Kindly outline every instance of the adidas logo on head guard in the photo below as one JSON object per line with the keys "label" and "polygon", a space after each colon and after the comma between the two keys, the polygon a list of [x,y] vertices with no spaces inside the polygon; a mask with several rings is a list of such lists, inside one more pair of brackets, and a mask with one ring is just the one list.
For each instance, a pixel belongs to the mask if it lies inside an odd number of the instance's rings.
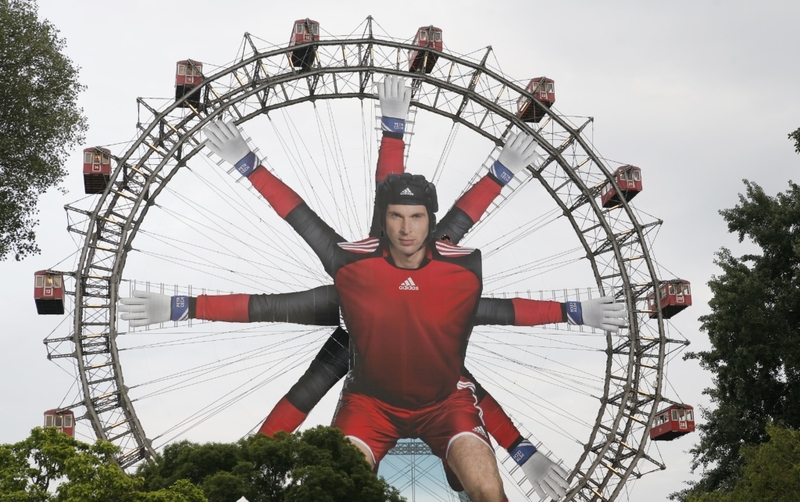
{"label": "adidas logo on head guard", "polygon": [[411,277],[410,277],[404,281],[399,287],[400,290],[415,290],[413,291],[419,290],[419,287],[416,285]]}
{"label": "adidas logo on head guard", "polygon": [[400,193],[401,196],[414,196],[414,194],[411,190],[411,189],[407,187],[402,191]]}

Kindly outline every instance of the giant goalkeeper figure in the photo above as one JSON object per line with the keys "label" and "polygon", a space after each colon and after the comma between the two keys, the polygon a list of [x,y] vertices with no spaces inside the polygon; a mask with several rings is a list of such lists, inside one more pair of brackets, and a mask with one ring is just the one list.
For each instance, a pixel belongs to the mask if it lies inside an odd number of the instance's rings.
{"label": "giant goalkeeper figure", "polygon": [[[224,158],[234,163],[233,157],[239,158],[241,153],[241,161],[236,163],[238,169],[250,179],[281,214],[313,245],[322,259],[329,259],[328,252],[324,252],[318,247],[322,241],[309,228],[324,229],[323,224],[314,220],[316,216],[286,187],[269,174],[263,167],[253,168],[258,162],[238,135],[238,131],[231,125],[215,125],[209,137],[216,136],[212,147]],[[614,304],[610,307],[607,299],[580,304],[576,302],[562,305],[555,302],[536,302],[528,300],[504,300],[484,299],[480,302],[488,307],[477,309],[477,321],[482,323],[503,324],[535,324],[551,322],[569,321],[578,323],[582,321],[590,325],[614,330],[621,322],[619,318],[625,313],[617,310],[620,306]],[[329,301],[320,303],[315,300],[311,302],[311,318],[306,311],[305,317],[286,318],[282,312],[278,318],[272,317],[264,311],[277,308],[278,305],[263,298],[271,296],[276,297],[281,295],[258,295],[246,299],[239,298],[239,304],[244,299],[246,306],[246,311],[231,318],[229,313],[231,308],[240,312],[244,311],[241,307],[237,308],[232,306],[228,298],[220,301],[220,297],[201,297],[196,300],[190,299],[184,302],[176,301],[176,305],[180,303],[188,307],[183,312],[192,317],[207,318],[221,320],[236,320],[241,321],[285,319],[314,324],[333,322],[338,316],[333,306],[339,301],[335,294],[329,291],[323,294]],[[451,210],[443,221],[443,227],[436,235],[448,234],[452,240],[457,241],[480,215],[502,185],[532,160],[532,140],[524,138],[512,138],[493,168],[492,173],[479,183],[475,188],[488,180],[495,186],[484,193],[482,202],[476,205],[482,208],[478,210],[468,204],[463,204],[460,208],[458,204],[470,199],[465,196],[455,207],[461,211]],[[381,149],[381,157],[387,157],[384,150],[399,152],[400,162],[384,162],[384,170],[379,159],[378,182],[386,173],[386,164],[394,165],[394,173],[398,170],[396,166],[402,167],[402,148],[385,149],[387,139],[402,142],[402,120],[390,116],[387,121],[387,114],[392,113],[391,99],[397,96],[397,86],[392,85],[391,79],[387,79],[381,95],[381,103],[384,114],[384,122],[386,131]],[[541,487],[537,484],[547,477],[552,468],[548,460],[541,455],[535,455],[535,450],[526,442],[519,442],[513,453],[516,460],[520,461],[526,473],[541,494]],[[436,249],[447,245],[441,244],[434,247],[429,246],[435,224],[435,191],[433,198],[406,199],[400,196],[402,191],[393,194],[398,197],[396,206],[425,206],[430,222],[425,239],[412,243],[418,253],[427,248]],[[397,251],[403,256],[403,248],[408,240],[401,228],[397,233],[397,239],[372,239],[361,242],[373,244],[388,250],[384,261],[396,269],[407,269],[394,259]],[[432,185],[426,184],[417,177],[396,179],[386,185],[393,186],[403,185],[405,191],[412,192],[421,186],[424,190],[433,191]],[[379,223],[384,227],[386,233],[390,234],[388,222],[392,217],[398,217],[397,212],[388,212],[388,202],[384,208],[381,202],[375,215],[380,215]],[[289,309],[293,312],[298,312],[297,306],[313,297],[307,293],[295,295],[287,305],[295,304]],[[544,488],[549,494],[554,485],[558,494],[563,494],[563,488],[557,483],[544,483]],[[313,214],[308,226],[305,218],[291,218],[295,210],[299,214]],[[400,108],[395,106],[394,110],[405,108],[402,112],[403,118],[408,107],[408,99],[402,99]],[[411,263],[410,270],[427,268],[427,263]],[[332,307],[333,312],[313,313],[315,307],[318,312],[321,306]],[[374,302],[368,302],[362,307],[365,311],[374,310]],[[399,404],[418,406],[420,402],[406,401],[401,398]],[[465,253],[459,248],[452,247],[448,252],[452,254]],[[352,388],[359,390],[357,373]],[[429,368],[424,365],[418,368],[424,375]],[[379,313],[370,313],[379,320],[383,315]],[[463,350],[458,350],[458,358],[463,359]],[[361,367],[369,367],[369,361],[364,361]],[[393,192],[387,188],[384,192],[390,196]],[[333,240],[340,242],[341,238],[334,235]],[[361,301],[357,298],[352,300],[357,305]],[[220,311],[228,311],[227,315],[220,315]],[[446,310],[438,316],[445,318]],[[340,243],[339,248],[345,249],[346,245]],[[478,266],[475,276],[480,276]],[[474,252],[464,254],[478,256]],[[466,347],[466,335],[462,344]],[[159,322],[150,318],[148,322]],[[460,224],[450,223],[461,220]],[[406,179],[406,185],[404,185],[402,179]],[[220,302],[227,306],[222,308]],[[358,324],[355,320],[349,322]],[[356,371],[361,368],[356,365]],[[402,373],[402,367],[397,372]],[[413,287],[420,287],[415,283]],[[415,347],[414,343],[408,347]],[[373,461],[380,459],[373,457]],[[400,115],[395,111],[394,115]],[[142,298],[142,302],[148,301]],[[351,320],[354,314],[350,314]],[[391,378],[392,374],[386,375]],[[364,377],[361,381],[363,386]],[[241,297],[246,295],[235,295]],[[581,320],[581,309],[583,316]],[[492,194],[490,198],[487,194]]]}

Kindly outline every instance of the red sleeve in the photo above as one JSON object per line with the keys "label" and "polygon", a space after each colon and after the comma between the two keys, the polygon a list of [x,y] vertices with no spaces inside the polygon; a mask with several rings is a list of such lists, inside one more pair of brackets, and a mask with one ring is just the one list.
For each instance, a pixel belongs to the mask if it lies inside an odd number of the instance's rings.
{"label": "red sleeve", "polygon": [[487,430],[504,449],[508,450],[521,435],[519,431],[502,408],[491,395],[487,393],[480,401],[478,405],[483,412],[483,419]]}
{"label": "red sleeve", "polygon": [[381,140],[381,144],[379,150],[378,160],[376,172],[376,182],[382,181],[391,174],[402,174],[404,171],[404,149],[405,145],[403,140],[384,136]]}
{"label": "red sleeve", "polygon": [[270,413],[260,428],[258,432],[270,436],[281,430],[290,433],[294,432],[302,423],[305,419],[307,415],[299,410],[284,396],[276,405]]}
{"label": "red sleeve", "polygon": [[461,197],[456,201],[455,206],[464,211],[474,223],[479,220],[493,200],[500,194],[502,187],[498,182],[487,174],[474,185]]}
{"label": "red sleeve", "polygon": [[234,294],[215,296],[201,295],[197,297],[196,310],[195,318],[200,319],[214,321],[241,322],[249,322],[249,301],[250,295],[244,294]]}
{"label": "red sleeve", "polygon": [[514,307],[514,326],[530,326],[554,323],[559,323],[565,321],[562,310],[561,303],[554,301],[544,301],[519,298],[513,298],[512,303]]}
{"label": "red sleeve", "polygon": [[251,183],[276,211],[280,217],[285,219],[291,210],[304,202],[301,197],[284,183],[262,166],[258,166],[248,177]]}

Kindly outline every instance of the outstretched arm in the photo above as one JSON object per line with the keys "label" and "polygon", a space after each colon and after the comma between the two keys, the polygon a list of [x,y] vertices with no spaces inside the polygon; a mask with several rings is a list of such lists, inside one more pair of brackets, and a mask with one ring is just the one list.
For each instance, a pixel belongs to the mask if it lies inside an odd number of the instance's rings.
{"label": "outstretched arm", "polygon": [[376,182],[382,182],[389,174],[402,174],[404,170],[404,144],[403,137],[405,130],[406,119],[410,105],[411,89],[406,87],[404,78],[388,75],[376,86],[381,110],[381,122],[382,136],[376,172]]}
{"label": "outstretched arm", "polygon": [[475,325],[504,325],[531,326],[564,322],[575,325],[583,325],[614,332],[626,324],[627,312],[624,303],[615,303],[613,297],[608,296],[582,302],[573,301],[563,302],[533,300],[521,298],[505,299],[483,297],[479,300]]}
{"label": "outstretched arm", "polygon": [[227,295],[171,296],[145,291],[134,291],[133,297],[120,299],[121,318],[128,321],[132,327],[144,326],[163,322],[191,319],[236,322],[283,322],[312,325],[337,326],[302,377],[276,405],[258,431],[270,435],[280,430],[292,432],[301,425],[307,415],[325,394],[347,373],[349,366],[349,337],[347,332],[339,326],[339,298],[334,286],[328,285],[297,293],[249,295],[243,294]]}
{"label": "outstretched arm", "polygon": [[[391,174],[402,174],[404,170],[404,143],[405,121],[409,109],[411,96],[411,89],[405,86],[405,79],[390,75],[384,78],[377,86],[378,96],[382,115],[381,120],[382,135],[375,175],[376,186]],[[373,217],[369,235],[373,237],[379,237],[382,231],[381,222],[378,221],[378,212],[373,210]]]}
{"label": "outstretched arm", "polygon": [[493,163],[489,173],[482,178],[461,197],[441,220],[437,227],[436,234],[438,238],[447,238],[452,244],[457,244],[483,215],[491,202],[499,195],[503,187],[520,171],[535,161],[538,156],[536,152],[537,144],[532,136],[526,135],[511,133],[497,161]]}
{"label": "outstretched arm", "polygon": [[349,335],[343,328],[338,327],[327,340],[306,371],[283,398],[273,408],[260,428],[259,432],[267,435],[271,435],[280,430],[292,433],[302,424],[308,414],[331,388],[342,378],[346,375],[349,369]]}
{"label": "outstretched arm", "polygon": [[209,123],[204,130],[208,140],[208,147],[224,160],[234,165],[235,169],[250,181],[255,188],[269,203],[281,218],[285,219],[310,246],[321,261],[327,273],[333,277],[334,271],[334,259],[337,249],[337,244],[346,241],[329,226],[290,188],[266,169],[255,154],[250,150],[234,122],[230,121],[226,123],[218,122]]}
{"label": "outstretched arm", "polygon": [[339,298],[334,286],[330,285],[294,293],[250,295],[244,294],[220,295],[202,295],[195,297],[180,295],[172,296],[146,291],[134,291],[132,298],[121,298],[119,310],[122,314],[121,319],[129,321],[132,327],[136,327],[165,322],[198,319],[213,321],[242,322],[282,322],[311,325],[334,326],[339,325]]}

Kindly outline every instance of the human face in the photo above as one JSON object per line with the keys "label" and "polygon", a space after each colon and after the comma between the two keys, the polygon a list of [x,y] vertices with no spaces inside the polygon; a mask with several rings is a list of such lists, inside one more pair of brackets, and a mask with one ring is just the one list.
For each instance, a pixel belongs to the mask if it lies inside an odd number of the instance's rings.
{"label": "human face", "polygon": [[424,245],[428,236],[429,220],[427,209],[424,205],[410,205],[388,204],[385,224],[387,236],[390,242],[389,250],[397,266],[401,268],[419,268],[425,255]]}

